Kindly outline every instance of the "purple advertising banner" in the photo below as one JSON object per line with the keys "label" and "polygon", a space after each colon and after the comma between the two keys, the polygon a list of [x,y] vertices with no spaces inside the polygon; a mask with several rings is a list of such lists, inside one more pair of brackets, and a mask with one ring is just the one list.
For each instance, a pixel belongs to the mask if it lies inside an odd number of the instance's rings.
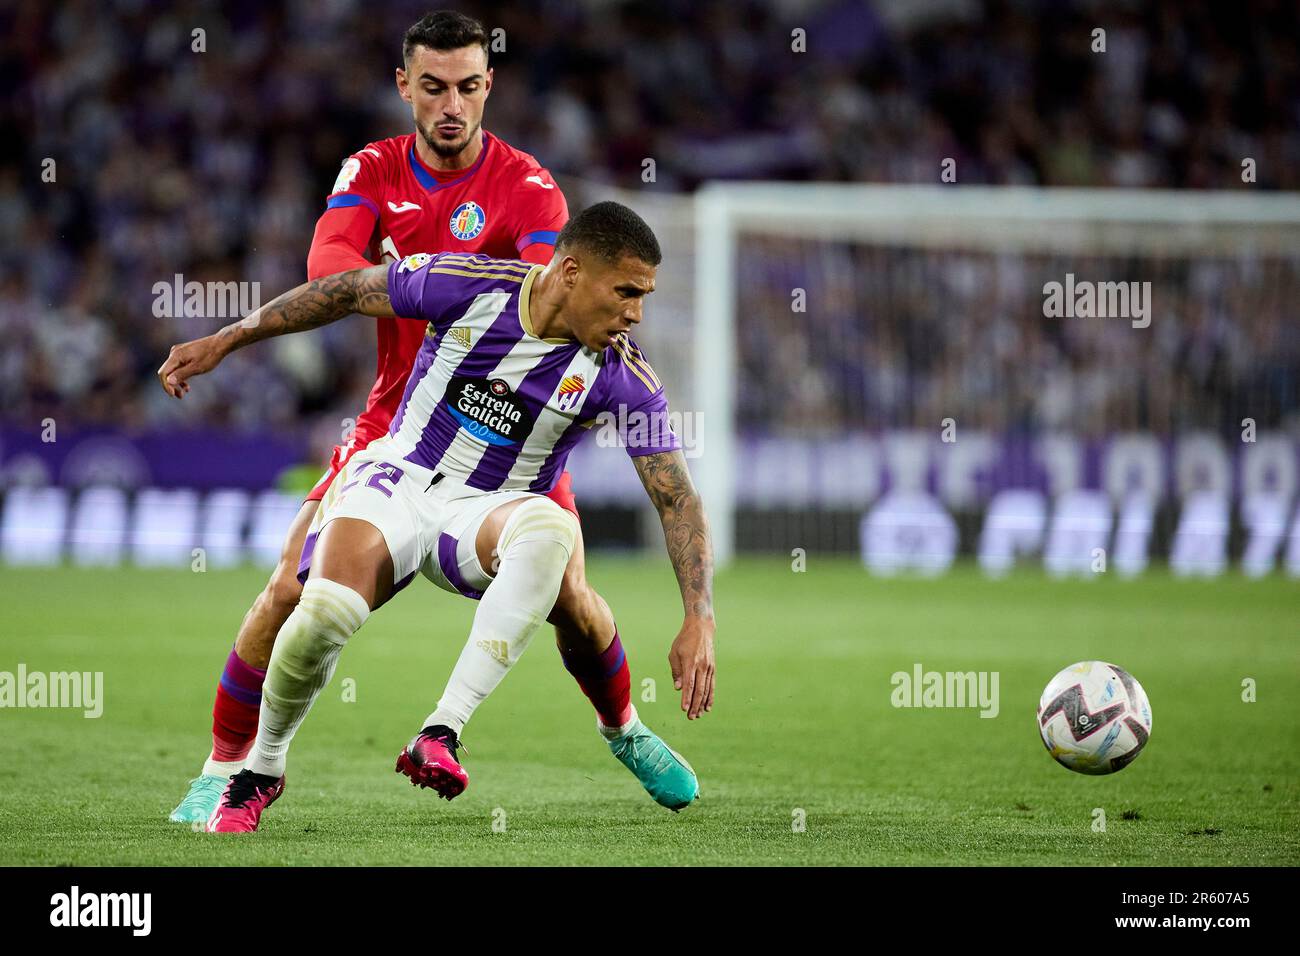
{"label": "purple advertising banner", "polygon": [[[1012,488],[1034,489],[1054,497],[1076,489],[1104,490],[1116,501],[1135,491],[1157,500],[1180,500],[1195,491],[1216,491],[1236,500],[1253,493],[1268,492],[1290,498],[1300,487],[1300,443],[1283,433],[1262,433],[1237,441],[1202,432],[1167,438],[1136,432],[1090,439],[1061,435],[1030,437],[962,431],[949,437],[915,432],[851,433],[823,438],[742,436],[736,446],[737,503],[743,506],[864,509],[890,491],[926,491],[954,510],[982,508],[997,492]],[[76,489],[92,486],[262,490],[274,486],[284,469],[299,465],[324,468],[324,457],[312,452],[306,440],[280,434],[219,431],[156,431],[131,434],[104,429],[44,436],[40,431],[0,429],[0,486],[53,485]],[[576,492],[589,502],[641,506],[646,499],[625,452],[593,439],[579,445],[567,462]],[[701,446],[689,457],[692,470],[709,468],[711,450]]]}
{"label": "purple advertising banner", "polygon": [[305,442],[287,436],[258,433],[243,434],[217,430],[155,431],[132,434],[106,429],[85,429],[74,432],[59,431],[51,435],[37,431],[0,428],[0,471],[4,486],[51,484],[73,489],[96,485],[112,485],[128,489],[148,487],[197,489],[234,488],[256,491],[272,487],[282,471],[309,459]]}

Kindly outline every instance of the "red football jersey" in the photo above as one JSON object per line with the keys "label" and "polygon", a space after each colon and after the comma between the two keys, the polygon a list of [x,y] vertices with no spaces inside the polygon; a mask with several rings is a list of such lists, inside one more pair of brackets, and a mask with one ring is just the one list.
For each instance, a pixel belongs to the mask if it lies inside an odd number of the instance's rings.
{"label": "red football jersey", "polygon": [[[398,259],[417,253],[465,252],[514,259],[535,243],[553,245],[569,214],[563,193],[536,159],[483,130],[483,147],[477,161],[468,169],[451,172],[430,169],[419,159],[413,133],[372,143],[346,159],[326,203],[328,208],[364,207],[376,216],[374,239],[379,255],[387,253]],[[398,318],[377,317],[378,359],[376,380],[354,432],[353,442],[358,448],[387,433],[424,337],[424,324]]]}

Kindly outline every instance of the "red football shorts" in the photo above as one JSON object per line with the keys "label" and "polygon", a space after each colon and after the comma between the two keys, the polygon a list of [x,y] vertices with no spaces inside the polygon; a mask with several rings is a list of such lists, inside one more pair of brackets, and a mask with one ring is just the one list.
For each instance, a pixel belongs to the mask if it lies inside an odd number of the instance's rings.
{"label": "red football shorts", "polygon": [[365,446],[357,446],[352,439],[347,444],[334,446],[329,465],[322,476],[306,497],[306,501],[320,501],[337,475],[355,453]]}
{"label": "red football shorts", "polygon": [[577,509],[575,497],[571,488],[571,474],[565,470],[561,475],[554,487],[546,495],[580,520],[580,516]]}

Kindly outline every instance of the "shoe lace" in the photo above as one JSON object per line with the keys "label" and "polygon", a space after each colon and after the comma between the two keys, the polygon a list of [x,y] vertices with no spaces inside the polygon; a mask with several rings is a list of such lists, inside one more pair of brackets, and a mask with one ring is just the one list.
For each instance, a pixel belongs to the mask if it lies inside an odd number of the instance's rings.
{"label": "shoe lace", "polygon": [[621,760],[630,753],[632,761],[647,762],[654,758],[654,765],[651,772],[655,777],[661,776],[674,764],[668,748],[652,738],[641,734],[631,734],[620,743],[616,756]]}
{"label": "shoe lace", "polygon": [[638,761],[642,759],[642,755],[638,749],[638,744],[642,742],[639,736],[634,734],[628,736],[624,741],[620,743],[617,755],[620,759],[630,753],[631,757],[634,761]]}
{"label": "shoe lace", "polygon": [[229,809],[244,809],[248,800],[255,798],[261,788],[257,783],[252,772],[248,770],[244,770],[237,774],[232,776],[227,799],[225,805]]}
{"label": "shoe lace", "polygon": [[463,750],[466,756],[470,755],[468,749],[460,740],[454,730],[444,725],[433,725],[422,730],[420,736],[442,741],[450,751],[453,759],[460,760],[458,751]]}

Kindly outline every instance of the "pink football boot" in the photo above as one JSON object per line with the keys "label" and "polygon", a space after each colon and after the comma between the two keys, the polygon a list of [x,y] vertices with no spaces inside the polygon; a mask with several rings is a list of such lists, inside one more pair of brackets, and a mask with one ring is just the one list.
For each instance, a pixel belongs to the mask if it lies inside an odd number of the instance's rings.
{"label": "pink football boot", "polygon": [[245,769],[231,778],[206,825],[206,831],[210,833],[239,833],[257,831],[262,811],[280,796],[284,789],[285,779],[282,775],[278,780]]}
{"label": "pink football boot", "polygon": [[456,753],[460,745],[455,731],[444,725],[435,725],[426,728],[407,745],[398,757],[395,771],[405,774],[416,786],[435,789],[441,797],[450,800],[464,791],[468,784],[468,776],[457,760]]}

